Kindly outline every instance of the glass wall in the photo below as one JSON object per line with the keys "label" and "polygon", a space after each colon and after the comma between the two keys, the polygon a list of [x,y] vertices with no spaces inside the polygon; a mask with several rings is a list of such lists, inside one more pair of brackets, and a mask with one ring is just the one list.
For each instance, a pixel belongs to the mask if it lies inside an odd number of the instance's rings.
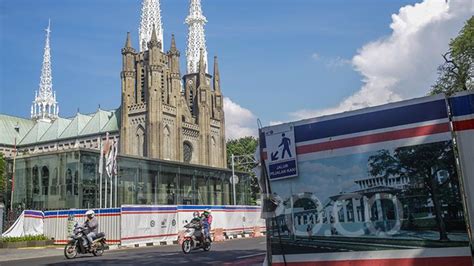
{"label": "glass wall", "polygon": [[[211,168],[194,165],[164,161],[139,159],[133,157],[119,156],[118,161],[117,203],[113,194],[113,206],[119,206],[123,204],[200,205],[233,205],[233,188],[230,182],[231,172],[226,169]],[[14,207],[22,209],[40,209],[38,210],[81,208],[99,208],[99,153],[87,150],[76,150],[74,151],[58,152],[47,154],[22,156],[17,158],[16,165],[14,201]],[[244,173],[237,173],[240,182],[236,185],[236,192],[237,204],[245,205],[250,204],[249,189],[250,180],[248,175]],[[102,181],[102,195],[109,194],[115,191],[115,183],[113,189],[107,183],[107,192],[105,188],[105,181],[109,180],[104,169]],[[104,196],[101,205],[105,206]]]}

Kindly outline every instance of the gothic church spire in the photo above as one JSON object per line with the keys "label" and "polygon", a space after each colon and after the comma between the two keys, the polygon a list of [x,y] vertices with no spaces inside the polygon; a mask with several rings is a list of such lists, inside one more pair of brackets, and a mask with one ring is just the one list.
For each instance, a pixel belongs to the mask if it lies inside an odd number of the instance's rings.
{"label": "gothic church spire", "polygon": [[151,40],[152,36],[153,28],[155,27],[157,38],[161,45],[161,51],[163,51],[163,29],[162,25],[160,4],[159,0],[142,0],[142,9],[141,20],[139,30],[139,42],[140,52],[147,50],[147,43]]}
{"label": "gothic church spire", "polygon": [[44,50],[43,61],[40,79],[39,89],[39,93],[35,92],[35,99],[31,107],[31,117],[33,120],[40,121],[50,122],[54,120],[58,117],[59,109],[56,99],[56,94],[52,89],[52,73],[51,64],[50,41],[50,37],[51,29],[49,20],[47,29],[45,29],[46,33],[45,47]]}
{"label": "gothic church spire", "polygon": [[203,53],[204,61],[206,68],[205,72],[208,73],[207,62],[207,52],[205,36],[204,30],[204,26],[207,21],[206,17],[203,15],[201,5],[201,0],[190,0],[189,14],[185,21],[186,24],[188,24],[188,35],[186,56],[187,56],[187,74],[196,73],[199,71],[200,50],[203,49]]}

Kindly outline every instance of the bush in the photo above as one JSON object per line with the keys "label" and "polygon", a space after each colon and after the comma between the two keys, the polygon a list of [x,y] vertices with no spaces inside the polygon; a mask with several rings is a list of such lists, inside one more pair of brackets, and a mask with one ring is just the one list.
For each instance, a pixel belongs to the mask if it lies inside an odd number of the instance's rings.
{"label": "bush", "polygon": [[27,236],[17,237],[8,237],[0,238],[0,242],[15,242],[32,241],[37,241],[48,240],[48,238],[46,236],[42,235],[25,235]]}

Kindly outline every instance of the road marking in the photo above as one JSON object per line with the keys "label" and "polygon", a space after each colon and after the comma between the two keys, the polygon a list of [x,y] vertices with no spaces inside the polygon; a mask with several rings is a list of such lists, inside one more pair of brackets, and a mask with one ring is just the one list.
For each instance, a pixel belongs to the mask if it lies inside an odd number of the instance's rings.
{"label": "road marking", "polygon": [[257,254],[254,254],[242,256],[237,257],[237,259],[242,259],[252,257],[264,255],[266,255],[266,253],[261,253]]}

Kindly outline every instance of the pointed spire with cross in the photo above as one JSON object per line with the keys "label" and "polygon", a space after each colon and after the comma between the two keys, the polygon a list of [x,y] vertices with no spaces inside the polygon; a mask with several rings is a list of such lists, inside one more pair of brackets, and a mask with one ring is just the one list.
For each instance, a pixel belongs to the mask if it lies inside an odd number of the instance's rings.
{"label": "pointed spire with cross", "polygon": [[59,109],[56,99],[56,93],[52,89],[52,80],[51,57],[50,44],[51,24],[49,19],[48,23],[48,27],[44,30],[46,31],[46,36],[42,67],[40,79],[39,89],[39,93],[35,93],[35,99],[33,102],[31,109],[31,116],[32,120],[50,122],[54,120],[58,117]]}
{"label": "pointed spire with cross", "polygon": [[163,52],[163,29],[162,24],[160,4],[159,0],[142,0],[142,7],[141,20],[139,30],[139,42],[140,52],[146,51],[148,42],[151,40],[152,36],[153,27],[155,27],[157,37],[158,41],[162,44],[161,49]]}
{"label": "pointed spire with cross", "polygon": [[205,73],[209,72],[208,71],[207,64],[207,52],[205,36],[204,30],[204,26],[207,21],[206,17],[203,15],[201,5],[201,0],[190,0],[189,14],[185,21],[186,24],[188,24],[188,35],[186,56],[187,56],[187,74],[197,73],[199,69],[200,51],[203,48],[203,55],[206,67]]}

